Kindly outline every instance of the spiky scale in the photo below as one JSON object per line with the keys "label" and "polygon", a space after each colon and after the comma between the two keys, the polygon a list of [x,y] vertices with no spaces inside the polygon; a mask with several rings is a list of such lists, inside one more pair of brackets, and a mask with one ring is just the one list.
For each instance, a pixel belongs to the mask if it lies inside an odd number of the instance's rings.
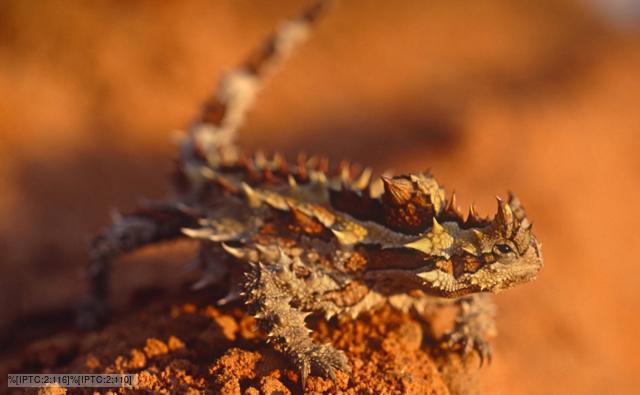
{"label": "spiky scale", "polygon": [[438,223],[436,217],[433,217],[432,222],[432,227],[431,231],[435,234],[439,234],[444,232],[446,231],[444,227]]}
{"label": "spiky scale", "polygon": [[381,178],[384,184],[385,192],[386,195],[390,201],[397,205],[402,205],[406,203],[410,200],[412,196],[414,191],[413,184],[408,180],[400,178],[394,179],[382,176]]}
{"label": "spiky scale", "polygon": [[248,183],[243,182],[241,185],[250,207],[254,208],[258,207],[262,204],[262,200],[260,197],[252,187],[247,184]]}
{"label": "spiky scale", "polygon": [[306,181],[308,178],[308,174],[306,164],[306,159],[307,157],[305,153],[299,153],[297,159],[297,174],[298,178],[302,181]]}
{"label": "spiky scale", "polygon": [[289,174],[287,177],[289,185],[292,188],[296,188],[298,186],[296,181],[293,175]]}
{"label": "spiky scale", "polygon": [[351,245],[356,244],[354,243],[358,241],[358,237],[354,234],[348,231],[342,231],[334,229],[331,229],[331,231],[339,242],[340,244],[345,245]]}
{"label": "spiky scale", "polygon": [[360,174],[352,183],[353,187],[357,190],[363,190],[368,187],[372,174],[372,170],[370,167],[366,167]]}

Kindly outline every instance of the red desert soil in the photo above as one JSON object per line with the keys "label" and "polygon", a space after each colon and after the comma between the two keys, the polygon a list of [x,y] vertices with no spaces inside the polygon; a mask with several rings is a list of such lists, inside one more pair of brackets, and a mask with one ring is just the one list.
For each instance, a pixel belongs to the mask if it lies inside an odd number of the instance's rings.
{"label": "red desert soil", "polygon": [[[499,335],[494,341],[494,361],[462,388],[493,394],[633,394],[640,388],[640,334],[638,260],[640,253],[640,175],[640,34],[631,27],[619,32],[578,0],[451,2],[377,2],[349,0],[327,16],[309,41],[266,87],[240,138],[248,148],[282,149],[289,155],[305,150],[401,171],[430,169],[465,205],[475,200],[482,213],[494,212],[494,196],[513,189],[525,205],[544,248],[545,267],[537,281],[497,295]],[[0,3],[0,225],[0,380],[6,372],[144,370],[149,384],[170,392],[173,386],[214,391],[216,377],[239,378],[242,389],[295,388],[295,375],[246,328],[252,321],[232,310],[207,308],[218,295],[177,291],[191,278],[181,270],[194,255],[190,246],[158,247],[120,261],[114,270],[117,286],[112,324],[99,333],[81,334],[73,329],[73,307],[85,290],[82,276],[87,238],[107,222],[110,208],[131,209],[140,197],[159,198],[169,191],[168,177],[176,151],[169,133],[187,124],[221,72],[234,66],[279,20],[299,9],[298,1],[267,2],[194,0],[189,2],[26,2],[17,0]],[[444,378],[427,354],[430,344],[417,349],[418,330],[429,331],[410,318],[387,312],[329,328],[319,322],[318,337],[342,344],[358,364],[352,386],[388,385],[392,388],[444,390]],[[312,379],[309,384],[319,389],[328,383]]]}
{"label": "red desert soil", "polygon": [[[300,394],[299,376],[283,358],[265,343],[265,337],[255,328],[255,320],[237,308],[219,309],[206,302],[214,297],[210,292],[175,296],[172,303],[165,301],[153,303],[140,311],[126,314],[117,322],[98,332],[86,334],[67,332],[33,343],[24,350],[21,361],[15,360],[8,369],[23,372],[54,371],[60,373],[139,373],[139,393],[263,394]],[[446,381],[455,388],[467,388],[473,382],[478,364],[478,357],[469,358],[467,368],[463,368],[458,358],[439,357],[440,370],[427,352],[433,345],[423,344],[423,330],[433,331],[431,326],[425,328],[417,321],[390,309],[383,309],[377,314],[330,324],[317,320],[314,325],[316,341],[330,342],[347,351],[353,370],[351,379],[339,371],[335,387],[330,381],[314,377],[307,379],[305,393],[384,394],[450,394]],[[93,390],[87,390],[78,392],[92,394]]]}

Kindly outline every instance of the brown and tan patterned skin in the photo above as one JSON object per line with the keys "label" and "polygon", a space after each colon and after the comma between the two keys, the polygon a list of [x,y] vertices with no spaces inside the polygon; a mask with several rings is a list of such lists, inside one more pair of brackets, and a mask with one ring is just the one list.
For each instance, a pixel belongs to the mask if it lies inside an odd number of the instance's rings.
{"label": "brown and tan patterned skin", "polygon": [[245,157],[233,139],[266,74],[308,35],[309,27],[326,8],[326,2],[319,2],[301,15],[282,25],[244,65],[224,77],[214,97],[206,103],[202,116],[193,123],[183,143],[176,173],[176,195],[114,219],[113,225],[94,238],[88,271],[92,291],[79,317],[85,325],[98,325],[107,308],[109,266],[115,257],[152,243],[181,238],[200,240],[199,263],[204,273],[196,288],[228,280],[229,294],[217,303],[240,301],[257,320],[273,347],[287,356],[305,378],[312,373],[335,379],[335,370],[351,371],[346,355],[331,345],[313,343],[304,320],[310,314],[320,313],[328,320],[340,314],[354,317],[388,303],[399,309],[425,315],[431,309],[453,303],[460,307],[454,328],[441,339],[443,344],[462,353],[478,352],[483,360],[491,357],[486,337],[494,331],[494,309],[488,295],[534,279],[542,266],[541,250],[520,201],[511,194],[506,202],[499,199],[496,216],[482,219],[472,208],[466,218],[457,206],[455,196],[446,194],[431,174],[421,173],[373,178],[371,170],[344,162],[332,167],[326,158],[300,156],[290,163],[277,153],[267,156],[260,152]]}

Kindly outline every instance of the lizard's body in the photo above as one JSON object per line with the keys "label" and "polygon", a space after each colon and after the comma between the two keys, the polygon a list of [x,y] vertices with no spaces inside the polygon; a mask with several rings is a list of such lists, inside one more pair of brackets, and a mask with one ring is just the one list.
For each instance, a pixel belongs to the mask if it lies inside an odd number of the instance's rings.
{"label": "lizard's body", "polygon": [[493,310],[484,292],[494,292],[533,279],[543,264],[540,249],[519,201],[511,195],[508,202],[498,201],[498,212],[493,220],[480,218],[472,210],[465,220],[456,205],[454,196],[447,197],[430,173],[372,179],[370,170],[343,163],[332,168],[325,159],[300,157],[292,164],[277,154],[268,158],[260,152],[245,158],[232,139],[256,92],[265,70],[289,52],[323,8],[319,5],[280,28],[263,49],[238,71],[228,74],[183,143],[177,172],[178,195],[121,217],[94,240],[89,271],[92,287],[91,309],[104,312],[109,264],[113,258],[150,243],[186,237],[200,240],[200,262],[204,275],[198,287],[228,279],[230,292],[220,303],[242,300],[276,349],[288,356],[305,378],[311,371],[333,378],[335,369],[350,371],[346,355],[330,346],[313,343],[305,325],[305,316],[316,312],[328,319],[336,315],[356,316],[386,303],[405,311],[413,310],[419,313],[449,302],[461,306],[455,328],[446,336],[446,342],[465,353],[476,349],[482,358],[490,356],[485,337],[493,328]]}

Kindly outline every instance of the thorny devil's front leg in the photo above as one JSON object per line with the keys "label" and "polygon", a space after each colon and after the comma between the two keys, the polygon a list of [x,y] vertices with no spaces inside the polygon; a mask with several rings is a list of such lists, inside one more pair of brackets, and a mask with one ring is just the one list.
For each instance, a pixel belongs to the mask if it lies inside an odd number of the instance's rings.
{"label": "thorny devil's front leg", "polygon": [[480,366],[486,361],[490,363],[492,356],[490,345],[486,339],[496,335],[495,319],[495,305],[488,294],[474,294],[469,296],[463,297],[455,301],[459,308],[459,311],[455,321],[453,329],[445,334],[443,341],[444,345],[449,348],[458,352],[462,355],[468,355],[475,350],[480,358]]}
{"label": "thorny devil's front leg", "polygon": [[308,375],[312,372],[335,381],[335,370],[340,370],[349,373],[350,369],[346,355],[329,344],[318,344],[313,342],[309,335],[311,331],[306,327],[305,319],[310,313],[304,312],[292,305],[293,299],[290,285],[282,281],[279,277],[284,269],[282,265],[267,265],[259,263],[254,265],[251,271],[247,273],[247,280],[245,284],[246,301],[250,312],[256,317],[259,327],[267,333],[268,341],[277,350],[287,356],[300,372],[301,376],[301,384],[303,388]]}
{"label": "thorny devil's front leg", "polygon": [[441,338],[435,340],[440,343],[441,349],[453,351],[464,357],[477,353],[482,367],[485,361],[491,362],[491,348],[488,339],[496,336],[495,317],[496,310],[494,302],[489,294],[484,293],[468,295],[456,299],[440,298],[434,298],[420,293],[415,295],[403,294],[394,295],[388,298],[389,305],[406,313],[411,312],[417,315],[420,320],[431,322],[444,309],[452,307],[458,308],[452,330],[447,331]]}

